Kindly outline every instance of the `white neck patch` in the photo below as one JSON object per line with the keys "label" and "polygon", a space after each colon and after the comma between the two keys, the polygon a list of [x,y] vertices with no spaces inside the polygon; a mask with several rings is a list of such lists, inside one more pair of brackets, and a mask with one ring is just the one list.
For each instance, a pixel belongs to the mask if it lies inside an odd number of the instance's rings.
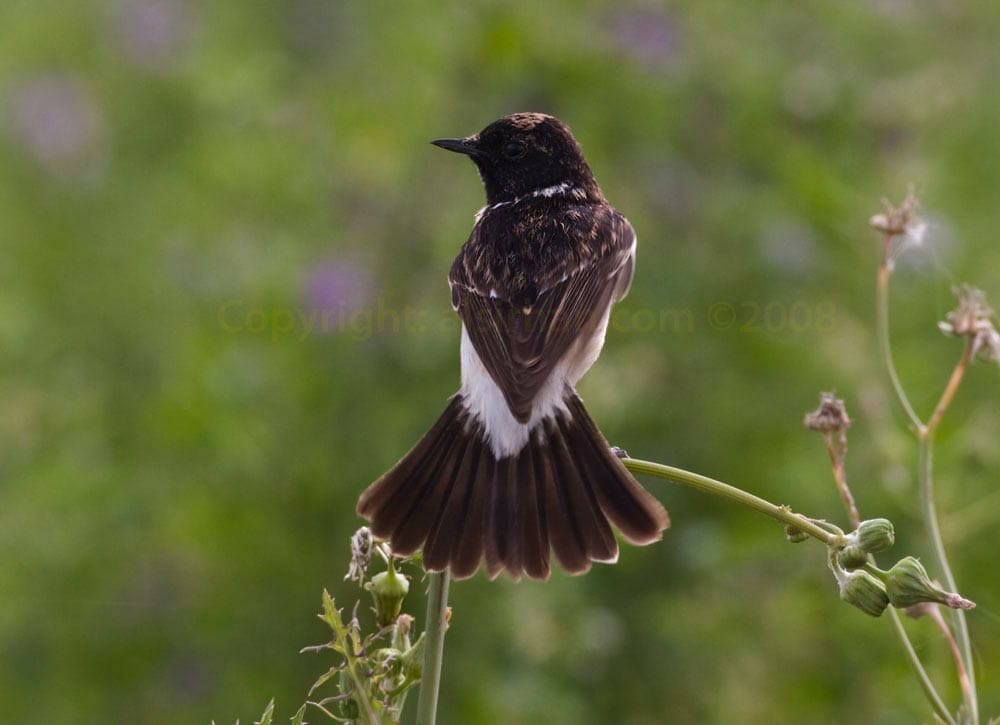
{"label": "white neck patch", "polygon": [[561,182],[561,183],[543,188],[514,198],[513,200],[498,202],[494,204],[484,206],[476,213],[475,218],[477,223],[486,212],[510,205],[514,205],[526,199],[533,198],[550,198],[556,196],[567,196],[576,200],[582,200],[586,198],[586,192],[581,188],[572,186],[569,182]]}

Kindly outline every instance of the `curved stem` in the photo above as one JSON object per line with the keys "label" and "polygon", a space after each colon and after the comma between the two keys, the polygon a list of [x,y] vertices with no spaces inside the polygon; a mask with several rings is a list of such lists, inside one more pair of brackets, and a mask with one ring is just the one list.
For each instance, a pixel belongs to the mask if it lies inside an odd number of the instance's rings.
{"label": "curved stem", "polygon": [[[922,513],[937,565],[948,591],[957,591],[957,586],[948,561],[940,531],[934,498],[933,479],[933,431],[929,431],[919,436],[919,487]],[[964,611],[953,608],[950,612],[952,625],[956,632],[956,638],[961,651],[969,686],[963,693],[969,713],[971,723],[978,723],[978,707],[970,637]]]}
{"label": "curved stem", "polygon": [[[933,493],[933,436],[961,381],[971,356],[971,341],[967,341],[961,358],[953,371],[942,395],[926,426],[917,415],[903,388],[894,364],[890,340],[889,311],[889,277],[888,250],[893,235],[887,233],[883,239],[883,254],[877,277],[877,331],[882,354],[893,389],[919,441],[919,459],[918,474],[922,513],[938,566],[950,591],[957,590],[947,559],[940,533]],[[978,709],[971,646],[965,615],[962,610],[952,610],[951,615],[962,657],[969,688],[963,688],[963,698],[966,704],[970,721],[974,725],[978,724]],[[911,663],[920,663],[900,623],[898,628]],[[928,683],[917,672],[926,693]]]}
{"label": "curved stem", "polygon": [[846,434],[841,431],[839,445],[835,449],[831,433],[824,433],[824,440],[831,463],[836,486],[840,495],[853,528],[857,530],[861,521],[860,515],[850,488],[847,483],[844,465],[844,459],[846,452]]}
{"label": "curved stem", "polygon": [[939,607],[929,607],[929,614],[930,617],[948,643],[950,649],[955,662],[962,691],[964,697],[976,697],[971,692],[971,684],[964,663],[964,658],[950,628],[942,615]]}
{"label": "curved stem", "polygon": [[[626,458],[621,461],[633,473],[650,475],[691,487],[754,509],[780,522],[797,527],[828,546],[843,545],[844,536],[829,531],[784,507],[778,506],[734,486],[679,468],[637,459]],[[896,610],[890,607],[889,611],[892,622],[909,661],[928,699],[938,716],[948,725],[957,725],[940,698],[910,641]]]}
{"label": "curved stem", "polygon": [[896,370],[892,353],[890,339],[889,312],[889,278],[890,272],[885,254],[878,271],[877,282],[877,323],[879,343],[893,389],[913,428],[918,432],[923,430],[924,425],[911,404],[903,388]]}
{"label": "curved stem", "polygon": [[826,530],[810,520],[795,513],[786,507],[776,505],[764,499],[723,482],[682,469],[662,464],[636,459],[626,458],[621,461],[633,473],[646,474],[661,478],[730,500],[758,511],[782,523],[793,526],[829,546],[844,546],[844,536]]}
{"label": "curved stem", "polygon": [[932,437],[938,426],[943,415],[949,406],[963,378],[966,369],[970,361],[974,342],[971,338],[967,338],[961,357],[953,370],[945,389],[928,422],[924,433],[924,437]]}
{"label": "curved stem", "polygon": [[939,718],[948,725],[956,725],[955,720],[939,696],[910,641],[901,620],[899,613],[892,607],[888,608],[892,623],[914,672],[926,696]]}
{"label": "curved stem", "polygon": [[443,659],[444,634],[446,629],[447,604],[450,575],[446,569],[444,572],[430,573],[428,598],[425,653],[418,700],[416,720],[417,725],[435,725],[436,715]]}

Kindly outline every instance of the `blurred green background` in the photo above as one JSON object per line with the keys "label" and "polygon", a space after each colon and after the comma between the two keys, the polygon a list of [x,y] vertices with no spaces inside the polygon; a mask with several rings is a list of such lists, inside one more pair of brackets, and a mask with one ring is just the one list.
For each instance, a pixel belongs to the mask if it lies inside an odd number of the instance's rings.
{"label": "blurred green background", "polygon": [[[444,276],[483,199],[472,165],[427,145],[430,138],[472,133],[500,115],[525,109],[554,113],[571,124],[610,200],[632,220],[640,239],[638,274],[601,359],[580,390],[609,439],[634,454],[714,475],[806,512],[844,522],[820,438],[800,426],[822,389],[837,389],[855,417],[848,468],[862,512],[895,520],[899,552],[927,555],[915,497],[915,449],[887,392],[872,334],[877,237],[865,224],[884,194],[899,199],[916,182],[931,226],[924,244],[901,258],[894,280],[894,335],[899,366],[919,410],[929,412],[961,347],[934,328],[952,304],[950,285],[967,279],[1000,299],[997,195],[1000,184],[999,3],[951,1],[681,2],[420,3],[228,0],[5,0],[0,9],[0,712],[5,722],[82,723],[250,722],[275,695],[282,718],[292,713],[329,660],[296,651],[327,636],[316,614],[323,586],[349,604],[359,591],[344,581],[356,495],[418,439],[458,385],[458,330]],[[751,512],[651,479],[674,523],[658,546],[624,550],[619,565],[545,583],[473,580],[453,586],[442,699],[443,723],[910,723],[931,717],[888,626],[841,604],[818,545],[788,546],[779,527]],[[980,606],[971,615],[986,715],[1000,712],[1000,579],[996,572],[1000,419],[1000,376],[994,365],[973,368],[942,431],[938,456],[939,504],[958,582]],[[929,623],[909,625],[949,704],[959,701],[950,658]],[[408,608],[423,619],[422,586],[415,582]]]}

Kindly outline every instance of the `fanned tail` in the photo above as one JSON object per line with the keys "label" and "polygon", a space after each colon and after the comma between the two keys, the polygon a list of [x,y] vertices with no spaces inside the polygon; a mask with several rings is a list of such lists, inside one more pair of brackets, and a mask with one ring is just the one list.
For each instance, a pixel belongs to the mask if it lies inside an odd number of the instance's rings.
{"label": "fanned tail", "polygon": [[576,394],[568,390],[563,407],[533,430],[526,445],[516,455],[496,458],[480,423],[467,413],[461,394],[454,396],[435,425],[408,454],[361,495],[356,511],[370,522],[375,537],[389,540],[396,553],[407,556],[422,548],[424,565],[430,571],[450,570],[455,579],[473,576],[484,558],[491,579],[505,569],[515,580],[523,575],[542,580],[550,575],[550,550],[564,569],[573,575],[589,571],[592,562],[615,562],[619,552],[612,525],[631,543],[643,546],[659,539],[670,522],[666,511],[632,476],[613,453]]}

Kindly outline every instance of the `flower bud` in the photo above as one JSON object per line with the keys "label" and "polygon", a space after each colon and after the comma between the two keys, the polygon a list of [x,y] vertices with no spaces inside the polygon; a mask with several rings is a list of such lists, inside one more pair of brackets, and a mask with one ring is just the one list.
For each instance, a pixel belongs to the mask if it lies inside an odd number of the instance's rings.
{"label": "flower bud", "polygon": [[906,608],[925,602],[934,602],[955,609],[970,609],[976,606],[974,602],[956,593],[946,591],[931,580],[923,566],[916,558],[909,556],[896,563],[886,576],[886,589],[892,604],[898,608]]}
{"label": "flower bud", "polygon": [[392,636],[392,646],[402,652],[408,650],[411,646],[410,633],[414,617],[408,614],[400,614],[397,619],[394,626]]}
{"label": "flower bud", "polygon": [[372,594],[374,600],[377,622],[382,627],[386,627],[392,624],[400,614],[403,601],[409,589],[409,582],[405,576],[396,573],[391,558],[388,570],[374,576],[365,586]]}
{"label": "flower bud", "polygon": [[860,570],[849,573],[842,581],[840,587],[840,593],[841,599],[873,617],[880,617],[890,602],[885,589],[877,578],[865,571]]}
{"label": "flower bud", "polygon": [[923,565],[915,557],[908,556],[898,562],[889,570],[886,581],[886,589],[891,602],[896,608],[903,608],[924,602],[947,603],[947,593],[931,581]]}
{"label": "flower bud", "polygon": [[874,554],[884,551],[892,547],[894,543],[894,527],[889,520],[881,518],[862,521],[854,533],[857,546],[869,553]]}
{"label": "flower bud", "polygon": [[839,551],[837,555],[838,563],[845,569],[850,571],[863,567],[868,560],[868,552],[858,546],[848,545]]}
{"label": "flower bud", "polygon": [[791,543],[800,543],[808,539],[809,535],[801,529],[791,524],[786,524],[784,529],[787,540]]}
{"label": "flower bud", "polygon": [[401,670],[404,678],[413,681],[419,680],[422,675],[422,670],[424,659],[425,640],[424,633],[421,633],[415,644],[401,655]]}

